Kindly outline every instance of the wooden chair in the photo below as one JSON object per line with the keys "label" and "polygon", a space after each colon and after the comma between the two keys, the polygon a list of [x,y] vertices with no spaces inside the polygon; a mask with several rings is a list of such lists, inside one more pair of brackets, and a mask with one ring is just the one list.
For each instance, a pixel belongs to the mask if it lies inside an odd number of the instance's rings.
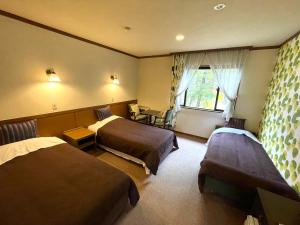
{"label": "wooden chair", "polygon": [[163,118],[158,118],[156,117],[153,124],[155,126],[167,129],[171,129],[173,128],[172,123],[173,113],[173,109],[170,109],[166,111],[162,117]]}

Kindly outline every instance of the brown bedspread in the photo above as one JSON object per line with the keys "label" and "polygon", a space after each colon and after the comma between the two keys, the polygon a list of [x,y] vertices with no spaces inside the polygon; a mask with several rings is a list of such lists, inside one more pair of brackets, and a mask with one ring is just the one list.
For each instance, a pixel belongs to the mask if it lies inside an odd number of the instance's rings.
{"label": "brown bedspread", "polygon": [[[139,195],[136,187],[132,179],[122,172],[75,148],[68,144],[61,144],[56,146],[39,150],[35,152],[11,160],[0,166],[0,225],[96,225],[109,224],[117,218],[107,218],[110,217],[116,217],[120,214],[110,212],[118,207],[122,210],[128,203],[128,197],[132,206],[135,205],[139,199]],[[125,199],[122,206],[119,200]]]}
{"label": "brown bedspread", "polygon": [[199,174],[199,187],[202,192],[205,179],[205,175],[209,175],[215,178],[232,183],[245,188],[251,188],[260,187],[273,192],[295,199],[299,199],[298,194],[286,183],[261,145],[248,137],[244,135],[229,133],[220,133],[213,135],[208,146],[206,155],[201,163],[201,168]]}
{"label": "brown bedspread", "polygon": [[118,118],[108,123],[98,130],[97,135],[97,143],[101,144],[108,147],[119,151],[135,157],[145,162],[146,166],[150,169],[153,174],[156,174],[158,169],[159,163],[174,149],[178,149],[177,139],[175,134],[172,131],[151,126],[146,125],[121,118]]}

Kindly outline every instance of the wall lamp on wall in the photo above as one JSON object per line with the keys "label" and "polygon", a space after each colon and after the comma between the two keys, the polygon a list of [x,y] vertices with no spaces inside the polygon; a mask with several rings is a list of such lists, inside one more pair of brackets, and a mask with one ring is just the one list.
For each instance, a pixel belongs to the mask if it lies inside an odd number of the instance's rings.
{"label": "wall lamp on wall", "polygon": [[113,84],[120,84],[119,80],[117,76],[118,75],[111,75],[111,77],[110,77],[112,81]]}
{"label": "wall lamp on wall", "polygon": [[61,81],[60,77],[56,74],[53,68],[51,68],[49,69],[46,70],[47,77],[48,75],[48,80],[49,82],[53,82],[54,83],[59,82]]}

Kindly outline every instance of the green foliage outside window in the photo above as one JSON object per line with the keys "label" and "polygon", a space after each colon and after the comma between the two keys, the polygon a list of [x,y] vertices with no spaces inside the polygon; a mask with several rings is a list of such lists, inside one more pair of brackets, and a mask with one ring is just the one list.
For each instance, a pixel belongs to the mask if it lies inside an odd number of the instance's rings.
{"label": "green foliage outside window", "polygon": [[223,99],[224,101],[224,94],[220,91],[219,91],[215,77],[211,69],[200,69],[192,71],[194,73],[194,77],[191,83],[184,96],[182,105],[189,107],[206,109],[211,110],[224,110]]}

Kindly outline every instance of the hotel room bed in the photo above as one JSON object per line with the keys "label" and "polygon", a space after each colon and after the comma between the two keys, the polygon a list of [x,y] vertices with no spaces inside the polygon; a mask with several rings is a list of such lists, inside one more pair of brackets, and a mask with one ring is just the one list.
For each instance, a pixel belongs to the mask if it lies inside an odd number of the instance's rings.
{"label": "hotel room bed", "polygon": [[127,205],[129,200],[131,205],[135,206],[139,199],[139,194],[135,185],[131,178],[122,172],[103,162],[77,149],[57,138],[34,138],[14,143],[0,146],[0,158],[1,162],[0,169],[0,210],[1,214],[0,219],[0,224],[11,225],[94,225],[107,225],[112,224]]}
{"label": "hotel room bed", "polygon": [[205,179],[206,176],[210,176],[219,180],[233,184],[243,188],[252,189],[259,187],[284,196],[294,199],[299,200],[299,197],[295,190],[290,187],[282,177],[267,154],[262,146],[255,137],[248,132],[236,129],[228,128],[221,128],[221,132],[216,132],[211,137],[208,144],[207,152],[201,164],[199,175],[199,188],[202,193],[204,189]]}
{"label": "hotel room bed", "polygon": [[130,157],[124,156],[128,159],[139,162],[131,158],[136,158],[154,174],[156,174],[160,163],[172,150],[178,149],[178,145],[176,135],[172,131],[151,126],[132,121],[116,116],[111,116],[100,121],[93,125],[89,126],[89,129],[95,132],[97,144],[101,147],[105,149],[121,156],[125,154]]}

